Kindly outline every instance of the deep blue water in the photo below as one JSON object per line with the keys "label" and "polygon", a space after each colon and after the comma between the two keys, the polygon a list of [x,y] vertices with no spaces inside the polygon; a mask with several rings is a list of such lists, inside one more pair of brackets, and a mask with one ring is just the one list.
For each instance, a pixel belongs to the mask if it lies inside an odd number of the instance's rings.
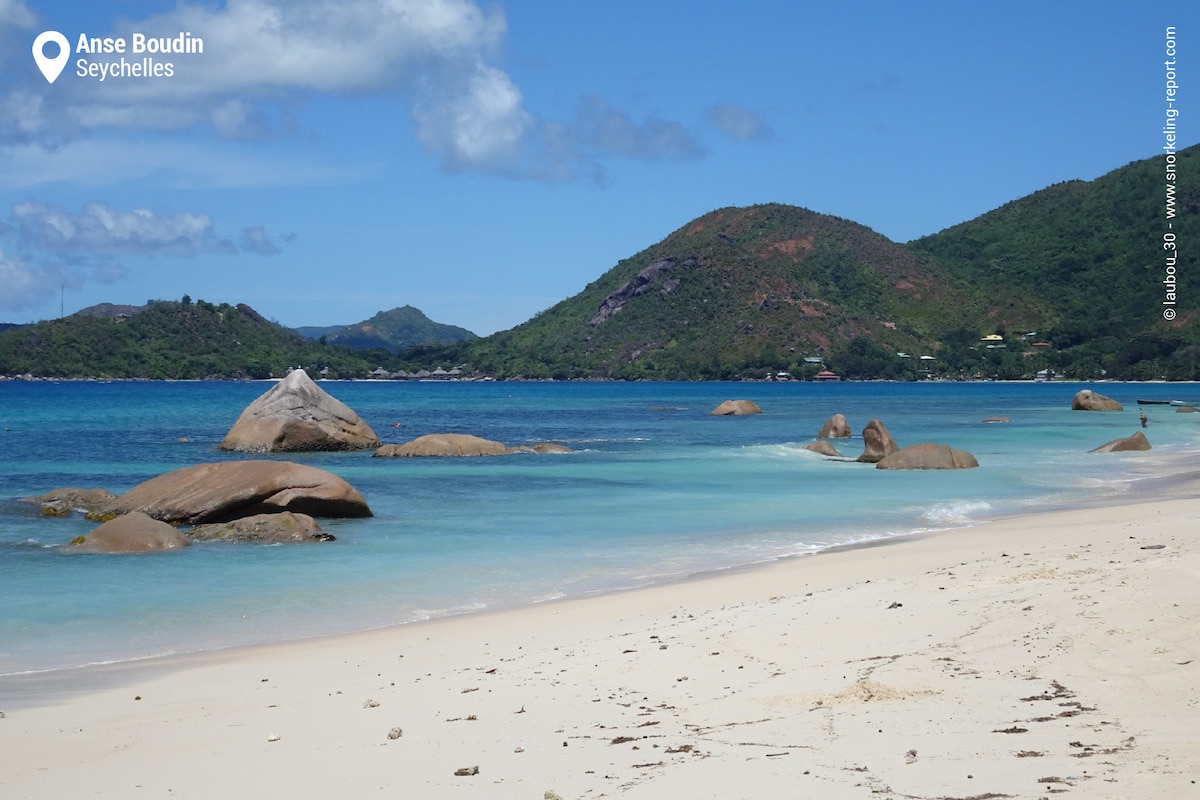
{"label": "deep blue water", "polygon": [[[1088,449],[1138,429],[1138,398],[1200,400],[1198,385],[1096,384],[1093,388],[1126,404],[1124,413],[1070,412],[1070,399],[1083,384],[976,383],[715,384],[711,383],[327,383],[325,389],[356,410],[386,444],[433,432],[465,432],[513,444],[560,441],[577,451],[571,454],[467,459],[372,459],[369,452],[287,456],[332,471],[358,487],[373,508],[374,518],[324,522],[336,543],[269,547],[210,544],[149,556],[83,556],[63,552],[62,544],[95,526],[81,518],[53,519],[18,498],[63,486],[102,487],[119,492],[165,471],[207,461],[241,458],[214,449],[243,408],[270,386],[264,383],[196,383],[0,382],[0,669],[2,674],[381,627],[436,616],[673,580],[698,572],[817,552],[830,546],[909,534],[1052,505],[1107,502],[1127,496],[1140,477],[1180,470],[1200,451],[1200,416],[1147,405],[1153,451],[1135,454],[1089,454]],[[901,445],[931,440],[973,452],[981,468],[948,472],[894,472],[824,459],[801,449],[837,411],[847,415],[856,438],[836,445],[851,458],[861,451],[860,431],[870,418],[882,419]],[[765,412],[754,417],[714,418],[708,411],[730,397],[753,399]],[[983,424],[990,415],[1010,417],[1010,424]]]}

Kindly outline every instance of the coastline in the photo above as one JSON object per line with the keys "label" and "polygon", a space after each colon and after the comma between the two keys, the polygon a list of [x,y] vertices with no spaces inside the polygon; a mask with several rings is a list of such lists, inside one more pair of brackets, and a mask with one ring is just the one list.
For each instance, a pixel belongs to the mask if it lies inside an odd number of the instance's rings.
{"label": "coastline", "polygon": [[[407,393],[376,385],[345,388],[343,396],[372,420],[404,420],[404,430],[385,429],[393,441],[445,426],[446,418],[478,420],[492,438],[515,441],[550,439],[577,442],[582,454],[552,462],[384,464],[357,454],[303,458],[347,478],[375,502],[376,519],[337,531],[342,545],[321,552],[245,550],[226,560],[220,548],[191,548],[182,559],[153,558],[127,566],[56,558],[56,546],[89,529],[79,519],[48,523],[7,506],[5,537],[5,603],[17,611],[5,621],[9,647],[0,648],[0,673],[60,668],[371,629],[428,618],[678,580],[697,572],[803,554],[837,543],[904,536],[990,516],[1077,502],[1083,494],[1129,495],[1130,466],[1143,462],[1156,472],[1165,455],[1197,446],[1191,417],[1154,412],[1153,455],[1090,457],[1083,451],[1122,432],[1121,416],[1068,413],[1061,386],[875,386],[762,386],[766,414],[737,422],[714,420],[707,413],[733,386],[561,385],[553,387],[452,387]],[[179,465],[214,459],[210,449],[255,390],[250,385],[169,383],[14,392],[18,429],[6,436],[5,497],[27,496],[79,481],[119,491]],[[859,421],[883,414],[904,442],[945,440],[986,457],[985,469],[937,476],[886,474],[829,463],[799,447],[819,427],[815,419],[835,407]],[[497,510],[494,522],[470,511],[479,496]],[[605,508],[607,480],[624,493],[619,508]],[[980,416],[1011,413],[1015,425],[982,425]],[[1179,396],[1177,386],[1135,391],[1146,396]],[[129,429],[133,406],[155,413]],[[856,497],[841,503],[824,500],[847,486]],[[688,407],[685,414],[659,414],[658,405]],[[81,436],[94,443],[85,454],[72,444]],[[145,589],[126,590],[127,570]],[[524,518],[530,502],[537,510],[531,527]],[[496,480],[474,481],[477,472],[496,473]],[[709,472],[726,478],[710,487]],[[313,567],[308,578],[293,564]],[[438,481],[443,471],[462,478]],[[530,570],[529,555],[543,562]]]}
{"label": "coastline", "polygon": [[[1,723],[0,785],[6,797],[78,796],[86,790],[128,796],[137,789],[178,797],[331,792],[370,797],[398,791],[440,797],[626,796],[735,797],[803,792],[820,797],[1039,797],[1078,786],[1090,797],[1194,796],[1200,773],[1200,546],[1194,536],[1200,499],[1143,499],[1136,503],[1050,511],[716,574],[656,587],[410,624],[398,628],[77,671],[60,702],[10,707]],[[0,681],[0,696],[11,698],[21,681]]]}

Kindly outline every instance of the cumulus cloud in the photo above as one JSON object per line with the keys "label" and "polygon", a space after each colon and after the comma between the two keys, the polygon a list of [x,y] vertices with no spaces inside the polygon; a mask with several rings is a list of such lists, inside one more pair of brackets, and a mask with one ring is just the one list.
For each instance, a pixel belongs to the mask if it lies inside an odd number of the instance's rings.
{"label": "cumulus cloud", "polygon": [[617,155],[639,160],[692,159],[702,156],[705,152],[684,126],[679,123],[653,118],[637,123],[626,113],[601,98],[593,96],[583,100],[577,123],[581,141],[598,155]]}
{"label": "cumulus cloud", "polygon": [[13,206],[11,220],[24,246],[61,255],[109,256],[126,255],[193,255],[203,252],[220,251],[233,252],[233,245],[215,237],[212,219],[207,214],[186,212],[167,215],[156,214],[146,209],[119,210],[101,202],[91,202],[77,214],[36,200],[29,200]]}
{"label": "cumulus cloud", "polygon": [[[29,96],[41,97],[48,89],[33,75],[25,85],[13,87],[0,102],[0,106],[24,109],[16,126],[10,122],[0,134],[11,142],[35,140],[63,131],[77,135],[98,129],[175,130],[206,126],[226,137],[263,136],[264,121],[274,116],[263,109],[277,108],[302,93],[403,91],[409,96],[424,132],[422,141],[454,166],[478,161],[485,166],[522,131],[520,95],[504,72],[487,64],[506,36],[506,21],[500,9],[484,10],[470,0],[231,0],[221,6],[182,4],[168,12],[139,20],[122,20],[109,31],[63,31],[72,42],[80,34],[131,38],[134,32],[173,37],[184,31],[203,41],[203,53],[173,55],[174,75],[168,80],[71,79],[54,85],[55,108],[47,111]],[[435,119],[428,110],[444,101],[449,110]],[[488,141],[498,119],[502,118],[497,141]]]}
{"label": "cumulus cloud", "polygon": [[413,111],[418,140],[429,150],[439,155],[446,166],[455,170],[476,167],[499,167],[519,160],[522,143],[533,121],[532,117],[522,106],[522,95],[506,73],[477,61],[465,69],[465,74],[449,79],[432,79],[423,83],[418,101]]}
{"label": "cumulus cloud", "polygon": [[0,30],[10,27],[18,29],[31,29],[37,25],[37,15],[21,0],[0,0]]}
{"label": "cumulus cloud", "polygon": [[106,284],[112,284],[124,279],[127,273],[124,265],[103,261],[93,264],[72,264],[41,260],[32,261],[8,254],[0,249],[0,311],[21,311],[40,306],[55,297],[64,289],[78,289],[90,281]]}
{"label": "cumulus cloud", "polygon": [[586,180],[599,184],[608,183],[607,163],[615,158],[643,161],[683,161],[703,158],[708,153],[687,128],[679,123],[654,117],[638,120],[625,111],[596,96],[588,96],[581,101],[573,118],[566,121],[539,121],[531,133],[531,144],[526,151],[527,161],[521,165],[521,176],[548,182],[564,182]]}
{"label": "cumulus cloud", "polygon": [[[416,140],[450,172],[479,171],[543,180],[573,180],[600,171],[599,162],[613,157],[643,160],[698,158],[705,152],[682,123],[654,118],[639,121],[600,98],[586,98],[574,120],[543,120],[527,109],[519,86],[497,63],[507,32],[507,21],[499,7],[482,8],[476,0],[230,0],[223,4],[183,3],[149,18],[116,22],[112,30],[64,31],[73,42],[78,35],[131,37],[134,31],[167,37],[186,32],[203,40],[204,53],[173,56],[174,73],[170,80],[98,80],[72,77],[53,86],[54,103],[43,102],[50,90],[32,69],[10,70],[0,87],[0,148],[17,154],[26,146],[61,147],[89,134],[206,129],[224,138],[256,139],[290,132],[293,122],[291,111],[314,93],[398,94],[406,99]],[[25,9],[20,0],[0,0],[14,9]]]}
{"label": "cumulus cloud", "polygon": [[16,311],[42,304],[64,285],[64,274],[59,270],[39,269],[18,258],[10,256],[0,250],[0,309],[8,311]]}
{"label": "cumulus cloud", "polygon": [[[13,205],[8,221],[0,221],[0,237],[15,244],[16,256],[0,251],[0,309],[17,310],[39,306],[61,288],[78,288],[87,282],[116,283],[126,278],[127,269],[118,259],[146,257],[193,257],[203,254],[218,255],[246,254],[270,257],[283,251],[263,225],[244,227],[235,243],[217,233],[211,216],[201,212],[156,213],[146,209],[120,210],[102,202],[92,202],[75,212],[34,199]],[[295,237],[287,234],[281,240],[288,243]]]}
{"label": "cumulus cloud", "polygon": [[244,252],[267,256],[279,254],[281,250],[272,240],[263,226],[246,227],[242,232],[239,242],[240,249]]}
{"label": "cumulus cloud", "polygon": [[728,137],[737,141],[754,140],[766,141],[775,139],[775,133],[763,120],[759,113],[741,106],[721,102],[708,110],[707,121]]}
{"label": "cumulus cloud", "polygon": [[62,258],[92,260],[126,256],[168,256],[185,257],[209,253],[275,255],[281,251],[261,225],[243,229],[237,244],[216,234],[211,216],[201,212],[156,213],[147,209],[120,210],[102,202],[88,203],[78,213],[32,199],[14,205],[8,222],[0,232],[15,232],[22,249]]}

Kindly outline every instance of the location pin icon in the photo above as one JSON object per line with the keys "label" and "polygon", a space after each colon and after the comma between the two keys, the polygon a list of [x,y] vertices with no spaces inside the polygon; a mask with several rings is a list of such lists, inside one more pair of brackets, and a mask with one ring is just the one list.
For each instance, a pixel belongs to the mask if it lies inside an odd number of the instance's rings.
{"label": "location pin icon", "polygon": [[[52,30],[41,33],[34,41],[32,50],[34,59],[38,67],[48,82],[52,84],[58,78],[70,57],[70,48],[68,40],[63,34]],[[47,42],[55,42],[59,48],[59,54],[51,59],[45,56],[43,49]]]}

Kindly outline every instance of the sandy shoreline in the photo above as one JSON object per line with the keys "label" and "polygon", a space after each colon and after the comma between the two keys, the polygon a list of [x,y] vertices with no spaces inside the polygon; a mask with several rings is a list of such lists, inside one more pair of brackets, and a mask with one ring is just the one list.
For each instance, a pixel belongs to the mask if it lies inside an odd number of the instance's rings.
{"label": "sandy shoreline", "polygon": [[[387,796],[488,798],[601,797],[1041,798],[1063,793],[1092,798],[1200,797],[1200,499],[1174,499],[1011,518],[880,547],[852,549],[651,589],[411,625],[384,631],[246,649],[76,674],[62,702],[32,706],[18,701],[0,721],[0,794],[6,798],[103,797]],[[0,682],[0,709],[22,691],[20,679]]]}

